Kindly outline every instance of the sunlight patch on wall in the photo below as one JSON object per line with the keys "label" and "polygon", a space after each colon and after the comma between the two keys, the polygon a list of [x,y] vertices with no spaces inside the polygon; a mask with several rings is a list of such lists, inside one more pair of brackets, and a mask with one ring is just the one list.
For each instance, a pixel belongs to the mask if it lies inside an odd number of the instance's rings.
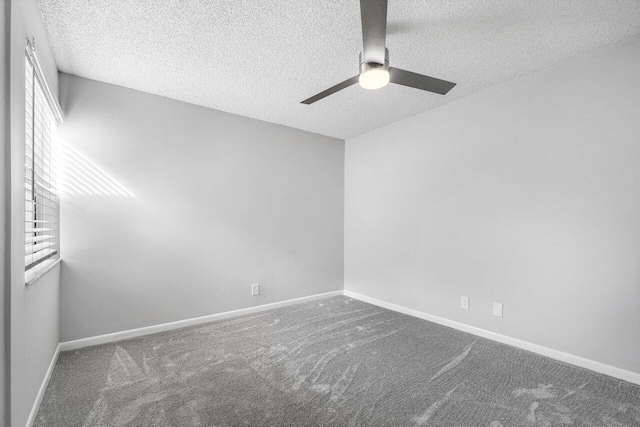
{"label": "sunlight patch on wall", "polygon": [[134,197],[134,194],[89,159],[67,143],[61,140],[59,142],[59,150],[60,180],[59,184],[60,192],[65,194],[88,195],[100,195],[126,197]]}

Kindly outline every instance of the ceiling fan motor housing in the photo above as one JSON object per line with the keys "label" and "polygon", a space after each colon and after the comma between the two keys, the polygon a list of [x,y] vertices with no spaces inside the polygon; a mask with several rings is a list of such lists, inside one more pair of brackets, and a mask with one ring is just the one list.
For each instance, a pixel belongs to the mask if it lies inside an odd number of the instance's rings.
{"label": "ceiling fan motor housing", "polygon": [[389,71],[389,52],[387,48],[385,48],[385,57],[384,64],[381,64],[370,62],[367,63],[363,61],[363,55],[361,51],[359,57],[360,67],[360,74],[371,69],[378,68],[382,68]]}

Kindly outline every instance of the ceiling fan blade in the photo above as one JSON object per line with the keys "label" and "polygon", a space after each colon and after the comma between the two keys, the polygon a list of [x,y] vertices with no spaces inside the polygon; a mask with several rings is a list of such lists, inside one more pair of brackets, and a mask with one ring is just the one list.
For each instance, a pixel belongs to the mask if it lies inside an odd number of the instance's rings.
{"label": "ceiling fan blade", "polygon": [[443,95],[447,94],[457,83],[454,83],[432,77],[419,74],[396,68],[389,68],[390,76],[390,82],[414,88],[436,93]]}
{"label": "ceiling fan blade", "polygon": [[300,103],[309,105],[326,97],[332,94],[350,86],[356,83],[359,79],[359,75],[357,75],[336,85],[307,99]]}
{"label": "ceiling fan blade", "polygon": [[387,0],[360,0],[361,15],[363,39],[363,49],[362,58],[365,63],[375,63],[385,65],[386,31],[387,33]]}

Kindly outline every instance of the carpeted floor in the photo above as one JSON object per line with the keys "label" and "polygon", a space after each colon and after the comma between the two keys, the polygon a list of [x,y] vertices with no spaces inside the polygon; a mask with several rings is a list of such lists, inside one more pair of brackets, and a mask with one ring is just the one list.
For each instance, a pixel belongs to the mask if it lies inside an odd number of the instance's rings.
{"label": "carpeted floor", "polygon": [[299,305],[61,354],[34,425],[39,426],[471,426],[640,426],[640,387],[518,349],[344,297],[335,297]]}

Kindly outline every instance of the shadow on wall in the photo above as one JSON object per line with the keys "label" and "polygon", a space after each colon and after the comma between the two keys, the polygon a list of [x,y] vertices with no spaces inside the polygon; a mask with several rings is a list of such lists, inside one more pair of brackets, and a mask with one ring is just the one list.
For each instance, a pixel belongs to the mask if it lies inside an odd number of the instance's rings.
{"label": "shadow on wall", "polygon": [[126,197],[135,197],[134,194],[80,152],[64,141],[60,140],[58,144],[59,152],[60,177],[59,186],[61,192],[66,194],[89,195],[100,195]]}

